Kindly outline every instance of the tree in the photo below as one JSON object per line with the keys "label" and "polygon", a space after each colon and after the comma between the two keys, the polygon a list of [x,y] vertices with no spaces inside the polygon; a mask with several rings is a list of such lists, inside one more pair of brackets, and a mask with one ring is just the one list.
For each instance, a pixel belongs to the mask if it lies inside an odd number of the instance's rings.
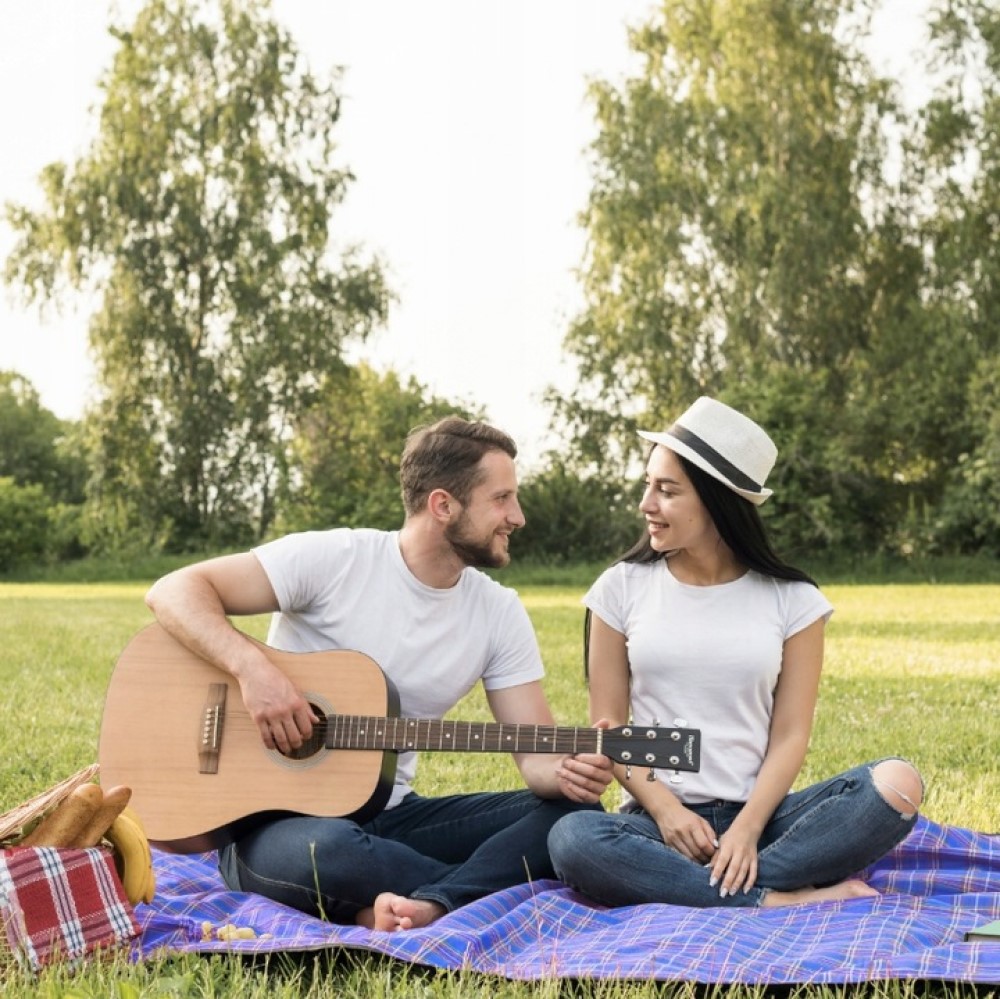
{"label": "tree", "polygon": [[17,486],[36,484],[42,487],[50,500],[68,503],[82,503],[86,472],[85,458],[78,451],[73,424],[62,420],[42,405],[37,391],[27,379],[13,371],[0,371],[0,477],[10,477]]}
{"label": "tree", "polygon": [[858,45],[874,4],[868,0],[814,0],[790,5],[758,0],[663,0],[648,24],[631,33],[632,48],[643,57],[642,70],[620,87],[598,82],[590,89],[600,130],[593,147],[594,186],[582,218],[590,237],[582,273],[586,305],[567,333],[566,348],[578,363],[582,387],[572,398],[549,397],[574,467],[603,476],[632,466],[639,450],[635,428],[663,426],[700,394],[716,395],[764,423],[780,445],[775,501],[767,507],[780,541],[797,552],[828,548],[911,550],[932,538],[934,513],[950,485],[954,460],[988,432],[969,417],[980,395],[975,373],[997,351],[1000,275],[995,235],[1000,202],[996,40],[1000,38],[996,5],[982,0],[942,0],[936,15],[937,51],[950,72],[935,99],[911,121],[904,116],[892,83],[876,77]]}
{"label": "tree", "polygon": [[150,0],[130,28],[111,28],[120,46],[101,84],[104,94],[98,133],[89,150],[74,165],[50,164],[41,176],[45,210],[8,206],[7,218],[21,237],[7,262],[6,277],[34,301],[54,300],[68,286],[98,289],[103,301],[89,328],[101,398],[87,418],[95,459],[91,498],[99,537],[106,510],[106,545],[124,530],[149,541],[164,536],[172,547],[226,544],[266,534],[275,516],[275,498],[287,473],[287,443],[296,418],[317,400],[327,380],[341,374],[344,343],[363,339],[386,314],[388,296],[378,261],[363,261],[355,248],[344,252],[334,269],[329,248],[332,209],[342,200],[351,175],[336,165],[334,127],[340,114],[335,82],[322,84],[309,72],[289,35],[271,19],[268,0]]}
{"label": "tree", "polygon": [[986,551],[994,555],[1000,555],[1000,360],[993,358],[982,362],[970,386],[970,395],[975,395],[976,407],[972,415],[972,445],[968,451],[959,454],[949,471],[948,484],[940,509],[937,513],[931,537],[948,548],[966,552]]}
{"label": "tree", "polygon": [[283,530],[327,529],[333,527],[364,527],[394,529],[402,525],[403,513],[399,481],[399,458],[406,436],[414,428],[454,414],[469,419],[482,419],[482,414],[472,405],[460,405],[429,394],[426,388],[411,377],[404,384],[393,370],[382,374],[363,363],[328,381],[320,398],[301,419],[292,452],[297,481],[283,505],[280,521]]}
{"label": "tree", "polygon": [[703,393],[715,394],[778,366],[843,372],[853,352],[866,340],[871,291],[865,284],[865,220],[861,191],[881,188],[882,142],[877,125],[889,108],[888,89],[833,29],[846,30],[839,0],[780,5],[753,0],[664,0],[650,23],[631,34],[631,45],[644,59],[642,72],[619,89],[599,82],[590,89],[600,130],[593,148],[595,181],[583,219],[590,238],[582,277],[587,306],[569,330],[565,345],[578,361],[582,386],[577,398],[560,402],[557,412],[594,464],[635,453],[632,430],[641,422],[660,424]]}
{"label": "tree", "polygon": [[936,70],[937,92],[924,110],[908,148],[912,172],[933,195],[934,212],[921,215],[921,232],[932,264],[923,297],[924,313],[938,317],[951,334],[934,355],[922,359],[939,389],[914,408],[928,416],[922,428],[931,442],[935,483],[942,483],[943,499],[921,518],[922,541],[964,551],[986,551],[1000,556],[1000,409],[1000,242],[996,236],[1000,228],[1000,8],[984,0],[953,0],[936,4],[932,19],[932,67]]}
{"label": "tree", "polygon": [[47,552],[51,523],[49,508],[43,488],[38,484],[19,485],[10,477],[0,477],[0,574],[34,560],[42,560]]}
{"label": "tree", "polygon": [[641,494],[639,480],[633,481],[630,489],[619,480],[595,475],[582,476],[556,453],[547,455],[545,467],[529,476],[520,486],[519,499],[527,523],[512,536],[511,546],[518,559],[526,557],[538,562],[557,564],[588,562],[609,562],[632,546],[642,532],[644,525],[637,508]]}

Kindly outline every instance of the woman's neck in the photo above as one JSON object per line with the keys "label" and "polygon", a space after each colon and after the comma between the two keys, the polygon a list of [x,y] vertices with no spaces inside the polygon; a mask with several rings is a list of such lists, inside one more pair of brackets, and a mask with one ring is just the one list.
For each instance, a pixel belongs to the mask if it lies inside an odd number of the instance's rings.
{"label": "woman's neck", "polygon": [[669,570],[678,581],[693,586],[708,586],[721,585],[736,580],[745,574],[747,570],[746,566],[739,562],[729,548],[720,542],[710,553],[697,554],[688,549],[681,549],[668,558]]}

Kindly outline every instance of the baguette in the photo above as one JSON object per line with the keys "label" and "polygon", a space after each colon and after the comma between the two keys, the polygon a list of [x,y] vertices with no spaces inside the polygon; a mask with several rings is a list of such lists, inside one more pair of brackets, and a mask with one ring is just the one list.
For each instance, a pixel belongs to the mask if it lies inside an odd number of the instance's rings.
{"label": "baguette", "polygon": [[123,785],[118,785],[102,792],[102,802],[97,808],[88,824],[81,833],[76,844],[83,849],[98,845],[115,820],[129,802],[132,792],[130,787]]}
{"label": "baguette", "polygon": [[72,847],[76,846],[80,836],[92,819],[96,810],[103,803],[103,792],[97,784],[88,783],[78,787],[60,802],[18,845],[38,847],[42,846],[63,847]]}

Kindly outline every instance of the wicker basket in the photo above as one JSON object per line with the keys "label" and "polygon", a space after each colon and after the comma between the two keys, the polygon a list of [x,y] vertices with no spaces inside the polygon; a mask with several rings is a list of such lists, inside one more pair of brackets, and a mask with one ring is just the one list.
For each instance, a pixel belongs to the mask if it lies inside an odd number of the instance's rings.
{"label": "wicker basket", "polygon": [[20,839],[36,821],[54,807],[78,787],[93,780],[99,772],[99,765],[95,763],[83,769],[0,816],[0,845],[7,845]]}

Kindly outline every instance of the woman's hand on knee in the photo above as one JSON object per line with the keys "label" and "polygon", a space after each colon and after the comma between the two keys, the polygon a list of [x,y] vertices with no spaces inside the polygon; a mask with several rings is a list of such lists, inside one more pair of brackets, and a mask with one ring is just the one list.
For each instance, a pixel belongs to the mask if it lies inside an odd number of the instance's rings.
{"label": "woman's hand on knee", "polygon": [[718,884],[720,897],[725,898],[741,891],[746,892],[756,883],[758,864],[757,842],[755,837],[738,835],[740,834],[731,828],[721,837],[719,849],[711,866],[710,884],[713,888]]}
{"label": "woman's hand on knee", "polygon": [[681,805],[660,816],[656,816],[657,825],[665,844],[671,847],[689,859],[702,864],[708,863],[715,855],[718,845],[714,830],[708,822],[695,813]]}

